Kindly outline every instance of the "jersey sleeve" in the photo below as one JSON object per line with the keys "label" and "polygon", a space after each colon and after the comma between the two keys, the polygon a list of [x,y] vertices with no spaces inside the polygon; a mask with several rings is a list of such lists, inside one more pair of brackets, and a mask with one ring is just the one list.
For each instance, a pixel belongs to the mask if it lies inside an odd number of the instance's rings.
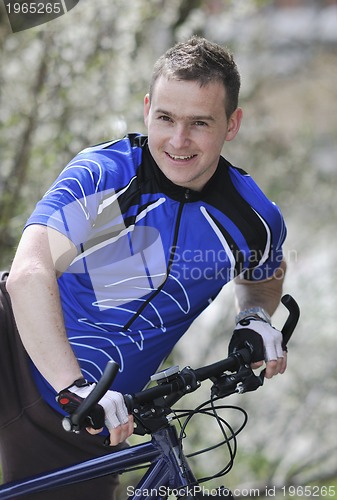
{"label": "jersey sleeve", "polygon": [[233,169],[232,174],[232,180],[236,187],[255,212],[264,227],[266,238],[266,243],[264,249],[252,254],[252,261],[254,264],[244,271],[240,277],[252,281],[260,281],[270,278],[280,266],[283,259],[283,246],[287,233],[285,222],[279,207],[266,196],[249,174],[243,171],[237,169]]}
{"label": "jersey sleeve", "polygon": [[267,279],[273,276],[275,272],[280,266],[284,256],[282,246],[286,236],[286,227],[282,216],[276,205],[274,205],[274,212],[271,225],[266,226],[266,229],[270,243],[266,249],[265,253],[261,256],[260,260],[256,266],[245,271],[242,276],[245,279],[252,281],[259,281]]}
{"label": "jersey sleeve", "polygon": [[79,155],[67,165],[43,197],[37,204],[33,212],[26,223],[26,227],[32,224],[38,224],[46,226],[56,230],[62,233],[77,246],[86,241],[95,224],[100,204],[107,193],[102,191],[104,186],[104,166],[100,160],[93,155]]}

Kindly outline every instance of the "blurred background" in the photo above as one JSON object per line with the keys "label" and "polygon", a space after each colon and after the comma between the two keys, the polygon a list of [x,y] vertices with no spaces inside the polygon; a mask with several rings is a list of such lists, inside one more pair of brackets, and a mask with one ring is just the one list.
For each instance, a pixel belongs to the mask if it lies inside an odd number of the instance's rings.
{"label": "blurred background", "polygon": [[[289,265],[284,291],[293,295],[301,307],[302,317],[289,349],[289,367],[286,374],[269,381],[257,392],[232,398],[229,404],[241,404],[249,414],[249,422],[239,437],[239,450],[234,469],[224,478],[214,483],[240,489],[242,498],[252,496],[337,498],[337,435],[337,367],[336,363],[337,307],[336,235],[337,141],[337,8],[335,0],[130,0],[80,0],[79,4],[67,14],[44,25],[12,34],[4,7],[0,7],[0,269],[8,269],[25,221],[35,204],[68,161],[83,147],[122,136],[127,131],[145,132],[142,120],[142,102],[155,60],[174,42],[199,34],[230,48],[234,54],[242,76],[241,105],[245,112],[241,130],[235,141],[226,144],[223,154],[234,164],[248,171],[271,199],[280,206],[289,228],[284,252]],[[226,355],[228,342],[234,325],[233,289],[228,285],[216,300],[195,323],[172,354],[171,362],[195,367]],[[213,422],[198,422],[188,427],[186,448],[206,447],[210,439],[221,440]],[[196,459],[195,468],[201,477],[217,471],[227,459],[222,448]],[[281,327],[286,315],[281,305],[275,316],[275,326]],[[201,401],[199,391],[186,402],[191,406]],[[318,486],[307,495],[297,487],[306,485]],[[133,478],[124,479],[128,485]]]}

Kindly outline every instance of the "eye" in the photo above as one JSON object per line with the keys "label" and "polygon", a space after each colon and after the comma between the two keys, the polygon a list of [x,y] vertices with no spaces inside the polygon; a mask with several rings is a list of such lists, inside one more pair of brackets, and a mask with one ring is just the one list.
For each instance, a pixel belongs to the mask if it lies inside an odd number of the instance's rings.
{"label": "eye", "polygon": [[196,121],[195,120],[194,125],[199,126],[207,126],[208,124],[206,122],[202,121]]}
{"label": "eye", "polygon": [[170,117],[166,115],[159,115],[158,117],[158,121],[159,120],[167,122],[171,122],[172,121],[171,117]]}

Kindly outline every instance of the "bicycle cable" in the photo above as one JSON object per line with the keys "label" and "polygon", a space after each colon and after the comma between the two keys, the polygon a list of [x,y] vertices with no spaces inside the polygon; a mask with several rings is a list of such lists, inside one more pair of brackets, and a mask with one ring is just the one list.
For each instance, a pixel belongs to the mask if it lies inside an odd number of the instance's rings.
{"label": "bicycle cable", "polygon": [[[215,418],[223,436],[223,440],[216,444],[192,453],[185,455],[189,458],[209,452],[221,446],[226,446],[229,454],[229,460],[226,465],[222,469],[210,476],[198,479],[199,484],[225,475],[232,469],[237,451],[237,441],[236,436],[243,430],[247,423],[248,419],[248,414],[243,408],[231,405],[215,405],[214,402],[222,398],[218,397],[213,397],[192,410],[174,410],[174,415],[173,419],[178,419],[180,427],[179,441],[180,451],[182,452],[183,447],[182,443],[183,439],[187,436],[186,429],[192,418],[197,415],[203,415]],[[239,427],[235,430],[233,428],[223,417],[219,416],[218,411],[228,409],[239,411],[243,416],[243,421]],[[184,423],[181,422],[181,418],[185,418]]]}

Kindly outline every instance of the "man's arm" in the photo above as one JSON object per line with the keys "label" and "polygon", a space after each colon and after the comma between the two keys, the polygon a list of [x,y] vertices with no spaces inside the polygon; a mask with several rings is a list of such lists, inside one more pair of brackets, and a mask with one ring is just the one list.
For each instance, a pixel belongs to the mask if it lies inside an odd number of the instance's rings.
{"label": "man's arm", "polygon": [[57,392],[69,385],[81,376],[80,367],[68,341],[65,329],[57,282],[57,276],[62,270],[57,268],[57,263],[62,257],[64,269],[69,264],[76,254],[76,249],[66,237],[55,231],[40,225],[31,225],[24,231],[16,253],[6,285],[11,299],[15,318],[22,342],[33,362],[41,373]]}
{"label": "man's arm", "polygon": [[[235,288],[236,304],[238,313],[247,309],[254,307],[261,307],[271,316],[275,311],[281,300],[283,284],[286,270],[286,262],[282,261],[279,268],[277,269],[272,277],[266,280],[258,282],[247,281],[239,277],[235,279]],[[266,377],[269,378],[279,373],[283,373],[286,368],[286,353],[284,353],[284,357],[273,360],[267,362],[266,367]],[[262,365],[262,362],[254,364],[253,369]]]}
{"label": "man's arm", "polygon": [[[52,229],[39,225],[31,225],[26,228],[19,244],[6,285],[12,302],[13,310],[19,333],[25,348],[36,367],[53,388],[58,392],[71,385],[76,380],[82,377],[81,369],[68,340],[66,333],[58,287],[57,278],[69,265],[77,253],[74,245],[62,234]],[[115,429],[110,429],[110,445],[115,445],[124,440],[132,433],[133,429],[132,419],[130,417],[128,424],[121,425]]]}
{"label": "man's arm", "polygon": [[270,316],[274,313],[280,302],[281,298],[284,279],[286,271],[286,262],[283,260],[278,268],[272,277],[266,280],[257,282],[245,280],[239,277],[234,280],[235,286],[236,304],[238,312],[249,308],[258,306],[263,308]]}

